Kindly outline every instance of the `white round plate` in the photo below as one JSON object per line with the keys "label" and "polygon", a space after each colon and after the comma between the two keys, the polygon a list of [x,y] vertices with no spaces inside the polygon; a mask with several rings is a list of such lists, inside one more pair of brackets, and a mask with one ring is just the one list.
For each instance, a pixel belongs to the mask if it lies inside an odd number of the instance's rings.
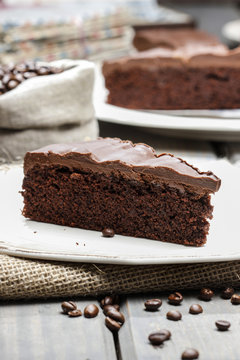
{"label": "white round plate", "polygon": [[99,232],[42,223],[28,220],[23,217],[21,213],[23,206],[22,197],[20,193],[23,175],[21,167],[12,167],[7,171],[0,171],[0,217],[1,221],[0,244],[0,252],[15,256],[62,261],[137,265],[146,264],[158,264],[211,262],[231,260],[240,260],[239,222],[240,204],[238,200],[240,196],[240,169],[232,166],[226,160],[208,162],[206,166],[200,165],[203,170],[212,169],[222,180],[222,186],[219,192],[212,199],[215,206],[214,213],[207,244],[201,248],[191,247],[138,238],[116,235],[112,238],[103,238]]}
{"label": "white round plate", "polygon": [[155,111],[133,110],[128,109],[111,105],[106,103],[107,91],[104,85],[104,79],[101,73],[101,68],[99,64],[96,69],[96,79],[94,93],[94,102],[97,118],[102,121],[106,122],[139,127],[151,132],[173,136],[185,137],[199,139],[225,141],[236,141],[240,140],[240,109],[226,110],[193,110]]}

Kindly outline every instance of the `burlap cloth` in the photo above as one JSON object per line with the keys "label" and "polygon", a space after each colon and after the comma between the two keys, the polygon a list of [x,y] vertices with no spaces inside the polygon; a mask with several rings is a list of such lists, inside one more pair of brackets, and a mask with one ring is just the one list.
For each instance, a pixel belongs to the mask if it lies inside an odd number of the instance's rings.
{"label": "burlap cloth", "polygon": [[240,283],[240,261],[214,263],[192,264],[168,265],[129,266],[121,265],[84,264],[53,262],[18,258],[5,255],[0,255],[0,299],[20,299],[39,298],[85,296],[97,296],[114,292],[121,294],[141,293],[155,291],[190,289],[199,288],[203,286],[218,288],[228,285],[239,287]]}

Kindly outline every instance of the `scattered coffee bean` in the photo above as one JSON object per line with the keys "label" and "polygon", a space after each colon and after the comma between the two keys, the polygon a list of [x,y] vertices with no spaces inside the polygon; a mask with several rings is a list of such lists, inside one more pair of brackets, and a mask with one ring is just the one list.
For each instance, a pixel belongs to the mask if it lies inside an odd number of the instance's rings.
{"label": "scattered coffee bean", "polygon": [[208,301],[210,301],[214,295],[213,291],[211,289],[207,288],[202,288],[200,292],[200,296],[199,296],[201,300]]}
{"label": "scattered coffee bean", "polygon": [[178,292],[176,292],[174,293],[169,295],[168,300],[168,302],[172,305],[180,305],[181,301],[182,303],[183,298],[182,294]]}
{"label": "scattered coffee bean", "polygon": [[105,298],[100,301],[100,305],[102,309],[107,305],[112,305],[119,304],[120,300],[118,295],[115,294],[110,296],[105,296]]}
{"label": "scattered coffee bean", "polygon": [[153,332],[155,333],[151,333],[148,337],[148,339],[152,345],[159,345],[163,344],[163,342],[167,340],[166,336],[163,334],[159,332]]}
{"label": "scattered coffee bean", "polygon": [[80,309],[76,309],[72,311],[69,311],[68,313],[69,317],[78,317],[82,316],[82,313]]}
{"label": "scattered coffee bean", "polygon": [[122,324],[126,321],[125,320],[124,315],[113,307],[111,309],[110,308],[106,314],[107,317],[109,317],[114,320]]}
{"label": "scattered coffee bean", "polygon": [[61,304],[61,305],[63,313],[68,314],[69,311],[72,311],[77,309],[77,305],[72,301],[66,301]]}
{"label": "scattered coffee bean", "polygon": [[113,303],[113,297],[111,296],[106,296],[104,299],[104,305],[112,305]]}
{"label": "scattered coffee bean", "polygon": [[192,314],[199,314],[203,312],[203,307],[202,309],[201,305],[197,304],[193,304],[189,309],[189,313]]}
{"label": "scattered coffee bean", "polygon": [[104,228],[102,232],[102,236],[105,237],[114,237],[115,233],[113,229],[108,228]]}
{"label": "scattered coffee bean", "polygon": [[162,301],[159,299],[151,299],[147,300],[144,304],[145,306],[145,310],[148,311],[149,311],[153,312],[158,310],[161,306],[162,305]]}
{"label": "scattered coffee bean", "polygon": [[182,360],[191,360],[198,359],[199,357],[199,352],[197,350],[189,348],[190,349],[186,349],[182,354]]}
{"label": "scattered coffee bean", "polygon": [[93,318],[97,316],[99,311],[98,307],[94,304],[89,304],[91,305],[87,305],[84,310],[84,316],[87,318]]}
{"label": "scattered coffee bean", "polygon": [[171,332],[169,330],[163,329],[158,332],[166,336],[166,340],[169,340],[171,337]]}
{"label": "scattered coffee bean", "polygon": [[150,334],[148,338],[150,342],[154,345],[159,345],[166,341],[170,339],[171,335],[170,331],[166,330],[167,329],[163,329],[156,332]]}
{"label": "scattered coffee bean", "polygon": [[233,294],[231,298],[231,303],[235,305],[239,305],[240,303],[240,296],[236,294]]}
{"label": "scattered coffee bean", "polygon": [[223,320],[219,320],[215,322],[215,324],[219,331],[227,331],[231,325],[230,322]]}
{"label": "scattered coffee bean", "polygon": [[225,288],[222,292],[221,295],[221,297],[224,299],[231,299],[231,298],[234,293],[234,289],[230,287]]}
{"label": "scattered coffee bean", "polygon": [[118,311],[120,310],[120,306],[117,304],[113,304],[115,305],[106,305],[103,307],[103,311],[104,315],[106,315],[108,311],[112,308],[116,309]]}
{"label": "scattered coffee bean", "polygon": [[166,316],[167,316],[167,319],[175,321],[181,320],[182,316],[182,315],[179,311],[175,310],[171,310],[173,311],[169,311]]}
{"label": "scattered coffee bean", "polygon": [[109,317],[106,317],[105,320],[105,324],[109,329],[110,330],[113,332],[115,332],[120,331],[118,330],[122,327],[121,326],[118,322],[114,320]]}

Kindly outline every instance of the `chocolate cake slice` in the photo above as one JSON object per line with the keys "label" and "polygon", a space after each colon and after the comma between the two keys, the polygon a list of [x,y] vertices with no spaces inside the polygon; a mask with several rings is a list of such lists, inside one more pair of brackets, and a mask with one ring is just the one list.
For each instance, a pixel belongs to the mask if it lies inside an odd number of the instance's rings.
{"label": "chocolate cake slice", "polygon": [[183,160],[170,154],[157,155],[152,148],[144,144],[135,144],[115,138],[99,138],[101,139],[75,144],[65,144],[51,145],[35,151],[25,154],[23,189],[24,204],[23,215],[32,220],[86,229],[102,231],[105,227],[113,229],[117,234],[146,238],[187,245],[200,246],[205,243],[213,208],[210,203],[210,194],[215,192],[219,189],[221,181],[211,172],[201,172]]}
{"label": "chocolate cake slice", "polygon": [[135,45],[140,49],[154,48],[121,58],[107,61],[103,64],[103,74],[105,78],[105,85],[109,92],[107,102],[113,105],[134,109],[165,110],[188,109],[231,109],[240,107],[240,47],[231,51],[224,45],[220,43],[212,36],[199,31],[184,29],[178,34],[173,30],[166,30],[160,38],[156,30],[151,30],[150,36],[144,32],[135,39]]}

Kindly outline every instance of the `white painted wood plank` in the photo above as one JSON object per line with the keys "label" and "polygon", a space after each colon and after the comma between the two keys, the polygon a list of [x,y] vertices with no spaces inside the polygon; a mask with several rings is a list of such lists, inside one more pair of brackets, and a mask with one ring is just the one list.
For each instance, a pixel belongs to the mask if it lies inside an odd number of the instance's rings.
{"label": "white painted wood plank", "polygon": [[[239,319],[239,307],[231,304],[229,300],[224,300],[217,296],[210,302],[205,302],[198,299],[195,292],[196,296],[192,295],[185,295],[182,305],[176,307],[167,303],[167,296],[159,294],[128,297],[126,302],[122,308],[127,320],[125,324],[119,332],[119,338],[122,360],[164,360],[181,359],[181,355],[185,348],[192,347],[199,351],[201,360],[240,360],[239,338],[240,334]],[[163,346],[159,347],[152,346],[148,341],[148,336],[150,333],[161,329],[167,329],[171,331],[172,336],[171,340],[165,342]],[[144,301],[156,297],[163,299],[163,304],[159,311],[154,313],[144,311]],[[232,324],[230,330],[226,332],[218,332],[214,322],[218,320],[228,320]],[[177,322],[171,321],[166,319],[166,313],[173,309],[178,309],[182,314],[182,320]],[[192,315],[188,313],[190,305],[198,302],[203,307],[204,313],[197,315]]]}
{"label": "white painted wood plank", "polygon": [[[92,319],[83,318],[85,317],[71,318],[61,313],[61,300],[56,302],[40,303],[20,303],[16,304],[12,303],[0,305],[0,339],[1,359],[8,360],[70,360],[99,360],[101,359],[112,360],[116,359],[115,347],[112,334],[105,326],[104,322],[105,318],[100,308],[98,316]],[[82,301],[75,302],[82,311],[87,304],[94,303],[99,304],[94,300]]]}

